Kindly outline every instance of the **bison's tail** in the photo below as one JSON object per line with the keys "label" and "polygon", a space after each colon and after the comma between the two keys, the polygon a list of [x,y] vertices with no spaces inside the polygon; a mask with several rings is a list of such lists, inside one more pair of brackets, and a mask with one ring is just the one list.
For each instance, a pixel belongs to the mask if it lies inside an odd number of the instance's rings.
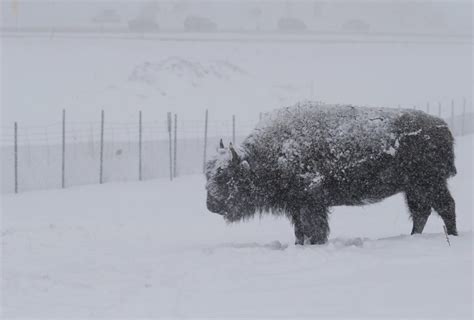
{"label": "bison's tail", "polygon": [[437,168],[444,178],[448,178],[458,174],[455,165],[454,142],[453,135],[447,126],[438,126],[433,128],[430,133],[431,137],[435,139],[434,143],[436,151],[435,150],[437,161],[433,165]]}
{"label": "bison's tail", "polygon": [[398,125],[401,129],[403,139],[400,140],[400,148],[404,150],[400,154],[401,161],[407,164],[408,174],[413,183],[419,183],[425,181],[429,181],[449,178],[456,174],[454,147],[454,138],[447,124],[441,119],[421,113],[407,114],[400,118]]}
{"label": "bison's tail", "polygon": [[447,172],[449,178],[450,177],[454,176],[458,173],[457,172],[454,162],[454,156],[453,154],[452,161],[450,161]]}
{"label": "bison's tail", "polygon": [[452,135],[447,126],[426,126],[416,135],[406,137],[406,158],[408,161],[409,174],[413,183],[422,183],[426,182],[444,180],[455,175],[457,171],[455,166],[454,145],[454,140]]}

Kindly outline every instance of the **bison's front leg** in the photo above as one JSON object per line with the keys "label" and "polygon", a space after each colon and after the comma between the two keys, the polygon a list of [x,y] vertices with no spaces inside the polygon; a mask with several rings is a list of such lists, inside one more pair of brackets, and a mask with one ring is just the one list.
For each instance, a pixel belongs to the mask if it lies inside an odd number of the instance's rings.
{"label": "bison's front leg", "polygon": [[327,242],[329,234],[328,213],[328,208],[323,206],[317,206],[313,207],[305,207],[301,209],[300,214],[303,227],[306,237],[308,237],[310,244],[323,244]]}
{"label": "bison's front leg", "polygon": [[294,227],[295,239],[295,245],[304,245],[305,237],[303,226],[300,216],[300,215],[298,210],[294,210],[291,215],[291,219]]}

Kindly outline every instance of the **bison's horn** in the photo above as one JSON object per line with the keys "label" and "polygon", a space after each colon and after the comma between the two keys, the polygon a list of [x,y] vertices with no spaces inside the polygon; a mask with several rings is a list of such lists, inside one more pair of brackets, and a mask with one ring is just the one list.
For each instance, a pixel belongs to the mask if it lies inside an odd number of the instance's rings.
{"label": "bison's horn", "polygon": [[240,159],[237,153],[233,147],[232,143],[230,143],[229,146],[230,152],[231,150],[232,157],[232,161],[233,163],[237,163],[237,165],[240,161]]}
{"label": "bison's horn", "polygon": [[223,142],[223,141],[221,138],[220,141],[219,148],[224,149],[225,148]]}

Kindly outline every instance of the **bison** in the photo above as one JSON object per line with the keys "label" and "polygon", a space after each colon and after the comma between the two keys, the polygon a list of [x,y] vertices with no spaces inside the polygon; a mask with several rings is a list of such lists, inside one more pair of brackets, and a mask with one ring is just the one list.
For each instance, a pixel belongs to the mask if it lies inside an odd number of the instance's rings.
{"label": "bison", "polygon": [[412,234],[422,233],[432,209],[436,210],[443,220],[449,235],[457,235],[455,212],[455,203],[448,189],[447,179],[456,174],[454,162],[453,137],[445,121],[420,111],[361,107],[349,105],[329,105],[321,103],[305,102],[266,114],[264,118],[237,149],[231,145],[225,149],[222,139],[216,155],[205,166],[208,211],[222,215],[228,222],[246,220],[258,213],[269,213],[288,216],[293,225],[297,244],[323,244],[327,241],[329,232],[328,216],[329,208],[335,206],[358,206],[377,202],[400,192],[404,192],[413,223]]}

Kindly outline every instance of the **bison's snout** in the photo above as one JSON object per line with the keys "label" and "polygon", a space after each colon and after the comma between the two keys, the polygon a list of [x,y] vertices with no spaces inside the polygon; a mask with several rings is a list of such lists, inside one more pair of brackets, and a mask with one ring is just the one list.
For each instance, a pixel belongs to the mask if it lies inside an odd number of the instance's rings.
{"label": "bison's snout", "polygon": [[220,204],[211,197],[209,195],[207,198],[207,209],[212,212],[215,213],[222,215],[226,214],[225,213],[225,212]]}

